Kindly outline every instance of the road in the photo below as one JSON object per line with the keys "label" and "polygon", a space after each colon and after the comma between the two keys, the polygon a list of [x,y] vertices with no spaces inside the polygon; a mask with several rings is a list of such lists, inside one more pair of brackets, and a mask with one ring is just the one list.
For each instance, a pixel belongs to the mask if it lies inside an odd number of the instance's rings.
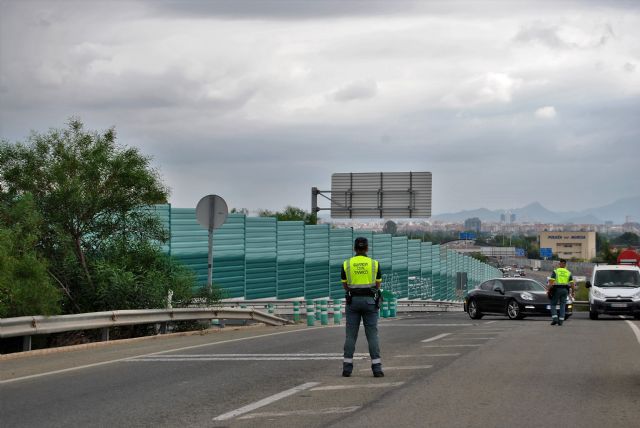
{"label": "road", "polygon": [[571,427],[636,426],[640,416],[640,322],[613,318],[591,321],[582,313],[575,314],[561,327],[551,327],[547,318],[528,318],[514,322],[498,316],[472,321],[463,313],[421,313],[381,321],[380,330],[385,378],[372,378],[363,331],[359,340],[353,377],[341,378],[341,354],[344,326],[308,327],[304,326],[233,328],[206,335],[160,338],[36,356],[0,360],[0,407],[2,427],[84,427],[88,426],[133,427],[215,427],[290,426],[323,427],[354,426],[397,427],[533,427],[562,425]]}

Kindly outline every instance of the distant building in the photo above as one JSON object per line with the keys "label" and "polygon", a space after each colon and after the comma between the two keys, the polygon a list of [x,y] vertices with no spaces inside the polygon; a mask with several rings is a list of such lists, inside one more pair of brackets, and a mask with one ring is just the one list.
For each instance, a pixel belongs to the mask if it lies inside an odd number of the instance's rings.
{"label": "distant building", "polygon": [[510,214],[510,223],[515,223],[516,221],[516,214],[512,214],[514,213]]}
{"label": "distant building", "polygon": [[475,217],[474,218],[470,218],[465,220],[464,225],[465,230],[468,231],[475,231],[476,233],[480,233],[481,229],[481,221],[479,218]]}
{"label": "distant building", "polygon": [[506,214],[502,213],[501,215],[500,213],[500,221],[502,222],[506,222]]}
{"label": "distant building", "polygon": [[571,231],[567,232],[553,231],[540,232],[539,238],[540,242],[540,248],[551,248],[553,254],[561,258],[568,259],[589,260],[596,257],[596,232],[592,231]]}

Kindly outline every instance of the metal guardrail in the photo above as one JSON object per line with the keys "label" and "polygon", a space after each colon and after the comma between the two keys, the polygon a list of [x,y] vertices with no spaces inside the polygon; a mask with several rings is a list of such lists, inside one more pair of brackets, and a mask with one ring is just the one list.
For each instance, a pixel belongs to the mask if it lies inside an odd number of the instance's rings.
{"label": "metal guardrail", "polygon": [[[124,310],[54,316],[30,316],[0,319],[0,339],[14,337],[23,337],[23,350],[31,350],[31,336],[79,330],[102,329],[102,341],[109,341],[109,328],[128,325],[161,324],[164,333],[168,322],[203,320],[252,320],[270,325],[284,325],[292,322],[275,314],[287,315],[296,314],[295,304],[307,313],[306,300],[266,300],[226,301],[222,307],[131,310]],[[454,311],[462,310],[462,302],[423,300],[397,300],[397,312]],[[334,305],[328,305],[328,311],[330,315],[336,310]],[[319,312],[319,308],[314,304],[313,312]],[[344,311],[344,307],[341,303],[339,311]],[[319,303],[323,299],[319,299],[314,303]]]}

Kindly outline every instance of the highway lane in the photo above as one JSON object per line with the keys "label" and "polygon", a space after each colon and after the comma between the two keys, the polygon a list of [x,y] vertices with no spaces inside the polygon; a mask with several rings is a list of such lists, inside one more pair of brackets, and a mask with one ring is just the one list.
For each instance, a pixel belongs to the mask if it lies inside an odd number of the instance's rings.
{"label": "highway lane", "polygon": [[[362,329],[353,377],[340,377],[344,327],[307,328],[303,326],[238,330],[220,334],[145,342],[1,362],[2,370],[0,409],[3,427],[34,426],[300,426],[421,426],[536,426],[561,423],[568,426],[634,425],[640,416],[640,339],[631,327],[639,322],[613,319],[594,322],[577,313],[561,327],[551,327],[543,317],[511,322],[503,317],[488,317],[473,322],[464,313],[428,313],[381,321],[380,328],[385,378],[372,378]],[[46,375],[48,370],[60,370],[99,363],[91,367]]]}

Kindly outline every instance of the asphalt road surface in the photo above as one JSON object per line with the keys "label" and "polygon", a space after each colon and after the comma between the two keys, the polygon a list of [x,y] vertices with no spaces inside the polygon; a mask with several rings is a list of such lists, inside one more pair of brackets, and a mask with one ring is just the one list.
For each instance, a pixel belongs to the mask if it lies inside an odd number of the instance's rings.
{"label": "asphalt road surface", "polygon": [[232,328],[206,335],[160,338],[36,356],[0,359],[0,425],[4,427],[147,427],[287,426],[324,427],[535,427],[562,426],[569,427],[638,426],[640,415],[640,321],[613,317],[591,322],[584,313],[574,314],[562,327],[550,326],[548,318],[527,318],[516,322],[494,315],[473,322],[462,312],[406,314],[379,323],[385,378],[372,378],[363,329],[359,338],[353,377],[341,378],[341,353],[344,336],[344,326],[308,327],[304,326]]}

